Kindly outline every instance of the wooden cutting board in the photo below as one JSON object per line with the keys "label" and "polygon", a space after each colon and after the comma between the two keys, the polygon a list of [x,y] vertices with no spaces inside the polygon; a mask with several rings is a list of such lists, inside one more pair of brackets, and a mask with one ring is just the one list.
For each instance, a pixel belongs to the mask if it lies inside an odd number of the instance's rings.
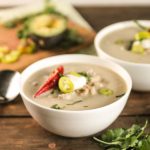
{"label": "wooden cutting board", "polygon": [[[69,49],[63,49],[55,50],[57,49],[43,50],[38,50],[36,53],[32,54],[26,54],[22,55],[20,59],[16,62],[11,64],[6,64],[0,63],[0,70],[8,69],[21,71],[27,67],[29,65],[35,62],[40,59],[52,56],[62,54],[66,54],[73,53],[83,48],[88,46],[93,43],[94,38],[95,36],[95,32],[91,30],[89,30],[78,25],[70,21],[68,23],[68,28],[76,29],[77,31],[84,40],[83,44],[73,47]],[[10,46],[11,48],[15,48],[17,45],[19,41],[16,35],[18,28],[11,29],[7,29],[1,26],[0,27],[0,44],[6,44]]]}

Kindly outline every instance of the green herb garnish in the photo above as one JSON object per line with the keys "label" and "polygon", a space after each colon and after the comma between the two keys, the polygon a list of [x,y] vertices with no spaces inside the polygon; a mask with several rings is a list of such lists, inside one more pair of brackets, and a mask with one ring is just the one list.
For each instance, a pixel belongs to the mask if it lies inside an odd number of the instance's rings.
{"label": "green herb garnish", "polygon": [[115,41],[116,46],[117,45],[126,47],[127,48],[125,49],[130,51],[132,47],[134,40],[129,41],[121,40],[123,39],[119,39]]}
{"label": "green herb garnish", "polygon": [[64,107],[61,107],[57,104],[55,104],[51,106],[51,108],[56,109],[62,109]]}
{"label": "green herb garnish", "polygon": [[58,72],[59,76],[60,77],[65,76],[63,74],[59,73]]}
{"label": "green herb garnish", "polygon": [[52,95],[57,96],[60,92],[59,88],[58,87],[54,87],[52,91],[51,92]]}
{"label": "green herb garnish", "polygon": [[27,38],[29,35],[29,31],[27,29],[23,28],[24,29],[19,30],[17,34],[17,37],[20,39]]}
{"label": "green herb garnish", "polygon": [[140,28],[143,30],[149,30],[149,28],[144,26],[140,23],[139,22],[138,20],[134,20],[135,24]]}
{"label": "green herb garnish", "polygon": [[134,42],[134,40],[130,40],[132,41],[128,41],[127,44],[126,49],[129,51],[131,51],[132,46]]}
{"label": "green herb garnish", "polygon": [[91,75],[90,75],[85,72],[79,72],[77,73],[87,78],[88,82],[91,80]]}
{"label": "green herb garnish", "polygon": [[117,95],[116,98],[119,98],[125,95],[125,93],[119,95]]}
{"label": "green herb garnish", "polygon": [[72,103],[66,105],[72,105],[82,102],[82,100],[79,100]]}
{"label": "green herb garnish", "polygon": [[147,128],[148,121],[146,121],[144,126],[142,128],[140,125],[136,125],[136,124],[131,126],[131,127],[127,129],[121,128],[111,129],[106,131],[101,137],[97,138],[98,137],[93,137],[95,141],[99,143],[99,144],[105,148],[105,150],[149,150],[150,148],[150,135],[144,133],[146,126]]}
{"label": "green herb garnish", "polygon": [[16,27],[17,23],[16,21],[9,21],[7,22],[3,25],[7,28],[12,28]]}
{"label": "green herb garnish", "polygon": [[126,44],[125,43],[125,41],[121,39],[119,39],[115,41],[115,44],[122,45]]}
{"label": "green herb garnish", "polygon": [[82,106],[86,108],[89,106]]}
{"label": "green herb garnish", "polygon": [[76,30],[72,29],[67,29],[67,32],[66,30],[65,35],[63,40],[59,45],[59,47],[66,49],[73,46],[78,45],[82,43],[83,43],[83,41],[84,39],[78,34]]}

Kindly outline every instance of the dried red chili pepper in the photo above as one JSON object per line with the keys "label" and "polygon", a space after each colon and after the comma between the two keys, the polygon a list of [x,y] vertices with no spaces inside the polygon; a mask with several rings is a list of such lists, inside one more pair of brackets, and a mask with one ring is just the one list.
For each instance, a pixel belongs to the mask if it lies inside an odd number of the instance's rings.
{"label": "dried red chili pepper", "polygon": [[45,92],[56,86],[60,77],[60,75],[63,75],[64,71],[64,67],[63,66],[59,66],[58,68],[54,70],[52,74],[50,75],[48,79],[38,90],[34,95],[34,99],[35,98],[38,96],[39,96]]}

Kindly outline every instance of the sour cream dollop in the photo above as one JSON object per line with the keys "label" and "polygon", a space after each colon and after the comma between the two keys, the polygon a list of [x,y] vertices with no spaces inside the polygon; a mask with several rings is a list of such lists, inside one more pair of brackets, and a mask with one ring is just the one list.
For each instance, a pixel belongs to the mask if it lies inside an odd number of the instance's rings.
{"label": "sour cream dollop", "polygon": [[81,75],[80,76],[76,76],[71,74],[69,74],[66,76],[70,79],[74,86],[74,90],[83,88],[85,86],[87,82],[87,78]]}

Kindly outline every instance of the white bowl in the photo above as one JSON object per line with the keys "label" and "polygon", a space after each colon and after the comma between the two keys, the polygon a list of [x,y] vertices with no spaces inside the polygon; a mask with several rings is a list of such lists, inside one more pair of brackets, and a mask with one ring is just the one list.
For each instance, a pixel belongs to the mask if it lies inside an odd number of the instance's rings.
{"label": "white bowl", "polygon": [[[132,79],[133,83],[133,89],[139,91],[150,91],[150,64],[138,63],[131,62],[122,60],[114,57],[106,53],[105,50],[100,47],[100,44],[105,36],[110,33],[121,29],[129,27],[136,26],[136,24],[132,21],[123,21],[125,22],[121,22],[110,25],[106,27],[97,33],[96,37],[94,42],[97,53],[102,59],[107,59],[115,62],[119,64],[125,68],[129,73]],[[149,26],[150,28],[150,21],[146,20],[140,20],[139,22],[146,26]]]}
{"label": "white bowl", "polygon": [[[22,97],[24,103],[27,109],[33,118],[43,127],[49,131],[62,136],[71,137],[82,137],[92,135],[107,128],[119,115],[123,109],[126,103],[131,90],[132,83],[131,79],[129,75],[123,68],[116,64],[112,62],[101,60],[100,58],[93,56],[83,55],[79,55],[76,54],[72,55],[63,55],[47,58],[39,61],[33,64],[23,71],[22,75],[21,76],[21,89],[20,93]],[[123,78],[126,84],[127,88],[125,95],[115,102],[106,106],[100,108],[88,110],[80,111],[58,110],[52,109],[41,105],[32,100],[25,95],[23,87],[30,75],[37,71],[42,69],[43,68],[49,67],[55,65],[66,63],[77,63],[75,62],[87,64],[93,64],[105,67],[111,69]]]}

